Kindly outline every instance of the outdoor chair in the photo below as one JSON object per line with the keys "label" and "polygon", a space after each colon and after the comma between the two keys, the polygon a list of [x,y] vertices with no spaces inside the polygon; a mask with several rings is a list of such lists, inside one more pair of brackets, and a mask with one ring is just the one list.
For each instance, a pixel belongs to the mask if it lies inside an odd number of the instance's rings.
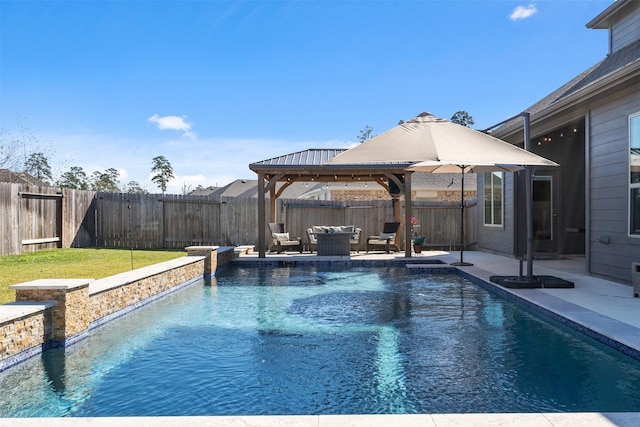
{"label": "outdoor chair", "polygon": [[350,246],[352,251],[359,252],[360,247],[361,229],[361,228],[356,227],[354,230],[355,234],[351,236],[350,241]]}
{"label": "outdoor chair", "polygon": [[309,245],[309,250],[310,252],[314,252],[314,250],[317,250],[317,238],[313,229],[314,228],[307,228],[306,232],[307,234]]}
{"label": "outdoor chair", "polygon": [[287,250],[296,250],[302,253],[303,249],[302,239],[299,237],[290,237],[289,233],[284,231],[284,223],[268,223],[269,228],[272,236],[272,241],[271,250],[275,250],[279,254]]}
{"label": "outdoor chair", "polygon": [[399,222],[386,222],[384,224],[383,231],[377,236],[368,236],[366,244],[366,251],[368,252],[373,249],[383,249],[389,254],[392,247],[396,252],[399,252],[399,249],[395,241],[396,235],[399,228],[400,224]]}

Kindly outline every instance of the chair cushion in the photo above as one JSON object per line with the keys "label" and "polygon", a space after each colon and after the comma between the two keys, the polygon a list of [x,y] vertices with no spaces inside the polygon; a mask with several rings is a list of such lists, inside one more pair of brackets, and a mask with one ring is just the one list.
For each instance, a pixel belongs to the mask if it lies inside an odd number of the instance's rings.
{"label": "chair cushion", "polygon": [[382,232],[379,237],[381,241],[382,240],[386,240],[389,239],[393,240],[395,238],[395,234],[397,233],[386,233]]}
{"label": "chair cushion", "polygon": [[317,238],[315,234],[314,233],[313,228],[309,228],[306,230],[308,238],[310,242],[316,244],[317,242]]}
{"label": "chair cushion", "polygon": [[280,242],[286,242],[290,240],[288,231],[287,233],[272,233],[274,239],[275,239]]}
{"label": "chair cushion", "polygon": [[349,225],[347,226],[340,226],[339,228],[341,232],[354,232],[354,227],[353,225]]}
{"label": "chair cushion", "polygon": [[314,233],[319,233],[324,232],[324,228],[326,228],[327,227],[319,226],[313,226],[312,228]]}

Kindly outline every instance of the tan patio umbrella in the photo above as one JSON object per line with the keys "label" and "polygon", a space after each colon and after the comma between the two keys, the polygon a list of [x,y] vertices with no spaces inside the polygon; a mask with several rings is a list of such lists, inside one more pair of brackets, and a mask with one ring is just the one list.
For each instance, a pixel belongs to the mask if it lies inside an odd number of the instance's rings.
{"label": "tan patio umbrella", "polygon": [[484,133],[436,117],[429,113],[422,113],[416,117],[384,132],[332,158],[325,165],[340,164],[411,163],[431,160],[454,165],[460,164],[469,165],[516,165],[559,166],[551,161]]}
{"label": "tan patio umbrella", "polygon": [[[436,117],[429,113],[422,113],[415,118],[401,124],[358,145],[334,157],[325,164],[348,164],[407,163],[411,166],[406,170],[417,170],[431,172],[460,172],[464,173],[494,171],[513,171],[521,169],[525,166],[559,166],[554,162],[484,133]],[[460,264],[464,265],[462,250]],[[461,241],[463,247],[463,235]]]}

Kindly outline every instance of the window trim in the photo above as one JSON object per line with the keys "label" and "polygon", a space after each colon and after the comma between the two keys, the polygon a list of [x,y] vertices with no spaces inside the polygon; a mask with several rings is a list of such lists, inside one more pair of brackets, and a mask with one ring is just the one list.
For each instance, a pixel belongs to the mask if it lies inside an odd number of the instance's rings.
{"label": "window trim", "polygon": [[[627,214],[627,231],[628,237],[635,238],[640,238],[640,233],[632,233],[632,191],[637,188],[640,192],[640,183],[632,183],[631,180],[631,157],[630,159],[632,136],[632,127],[631,123],[634,118],[640,120],[640,112],[628,115],[628,131],[627,152],[630,154],[627,157],[627,187],[628,185],[627,198],[628,205]],[[638,135],[638,139],[640,140],[640,135]]]}
{"label": "window trim", "polygon": [[[504,219],[505,199],[504,195],[505,191],[505,173],[500,171],[494,172],[485,172],[483,178],[483,193],[482,197],[483,203],[483,226],[487,228],[498,229],[504,229]],[[496,187],[493,184],[494,174],[498,173],[501,174],[501,189],[500,208],[501,206],[500,224],[493,223],[495,205],[494,204],[493,189]],[[492,196],[490,199],[491,223],[487,223],[486,212],[487,211],[486,207],[487,201],[485,197],[487,188],[486,183],[486,176],[488,173],[491,177],[491,188]]]}

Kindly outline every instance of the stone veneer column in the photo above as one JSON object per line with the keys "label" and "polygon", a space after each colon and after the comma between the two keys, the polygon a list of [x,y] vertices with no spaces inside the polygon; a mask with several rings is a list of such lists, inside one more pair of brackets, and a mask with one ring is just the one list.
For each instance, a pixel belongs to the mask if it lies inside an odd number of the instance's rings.
{"label": "stone veneer column", "polygon": [[55,301],[56,305],[53,309],[53,340],[63,340],[83,332],[87,331],[91,320],[89,294],[89,284],[94,279],[41,279],[9,286],[16,291],[16,301]]}
{"label": "stone veneer column", "polygon": [[217,268],[217,251],[220,246],[191,246],[184,248],[187,252],[188,256],[205,256],[205,270],[204,272],[205,276],[210,276],[214,275]]}

